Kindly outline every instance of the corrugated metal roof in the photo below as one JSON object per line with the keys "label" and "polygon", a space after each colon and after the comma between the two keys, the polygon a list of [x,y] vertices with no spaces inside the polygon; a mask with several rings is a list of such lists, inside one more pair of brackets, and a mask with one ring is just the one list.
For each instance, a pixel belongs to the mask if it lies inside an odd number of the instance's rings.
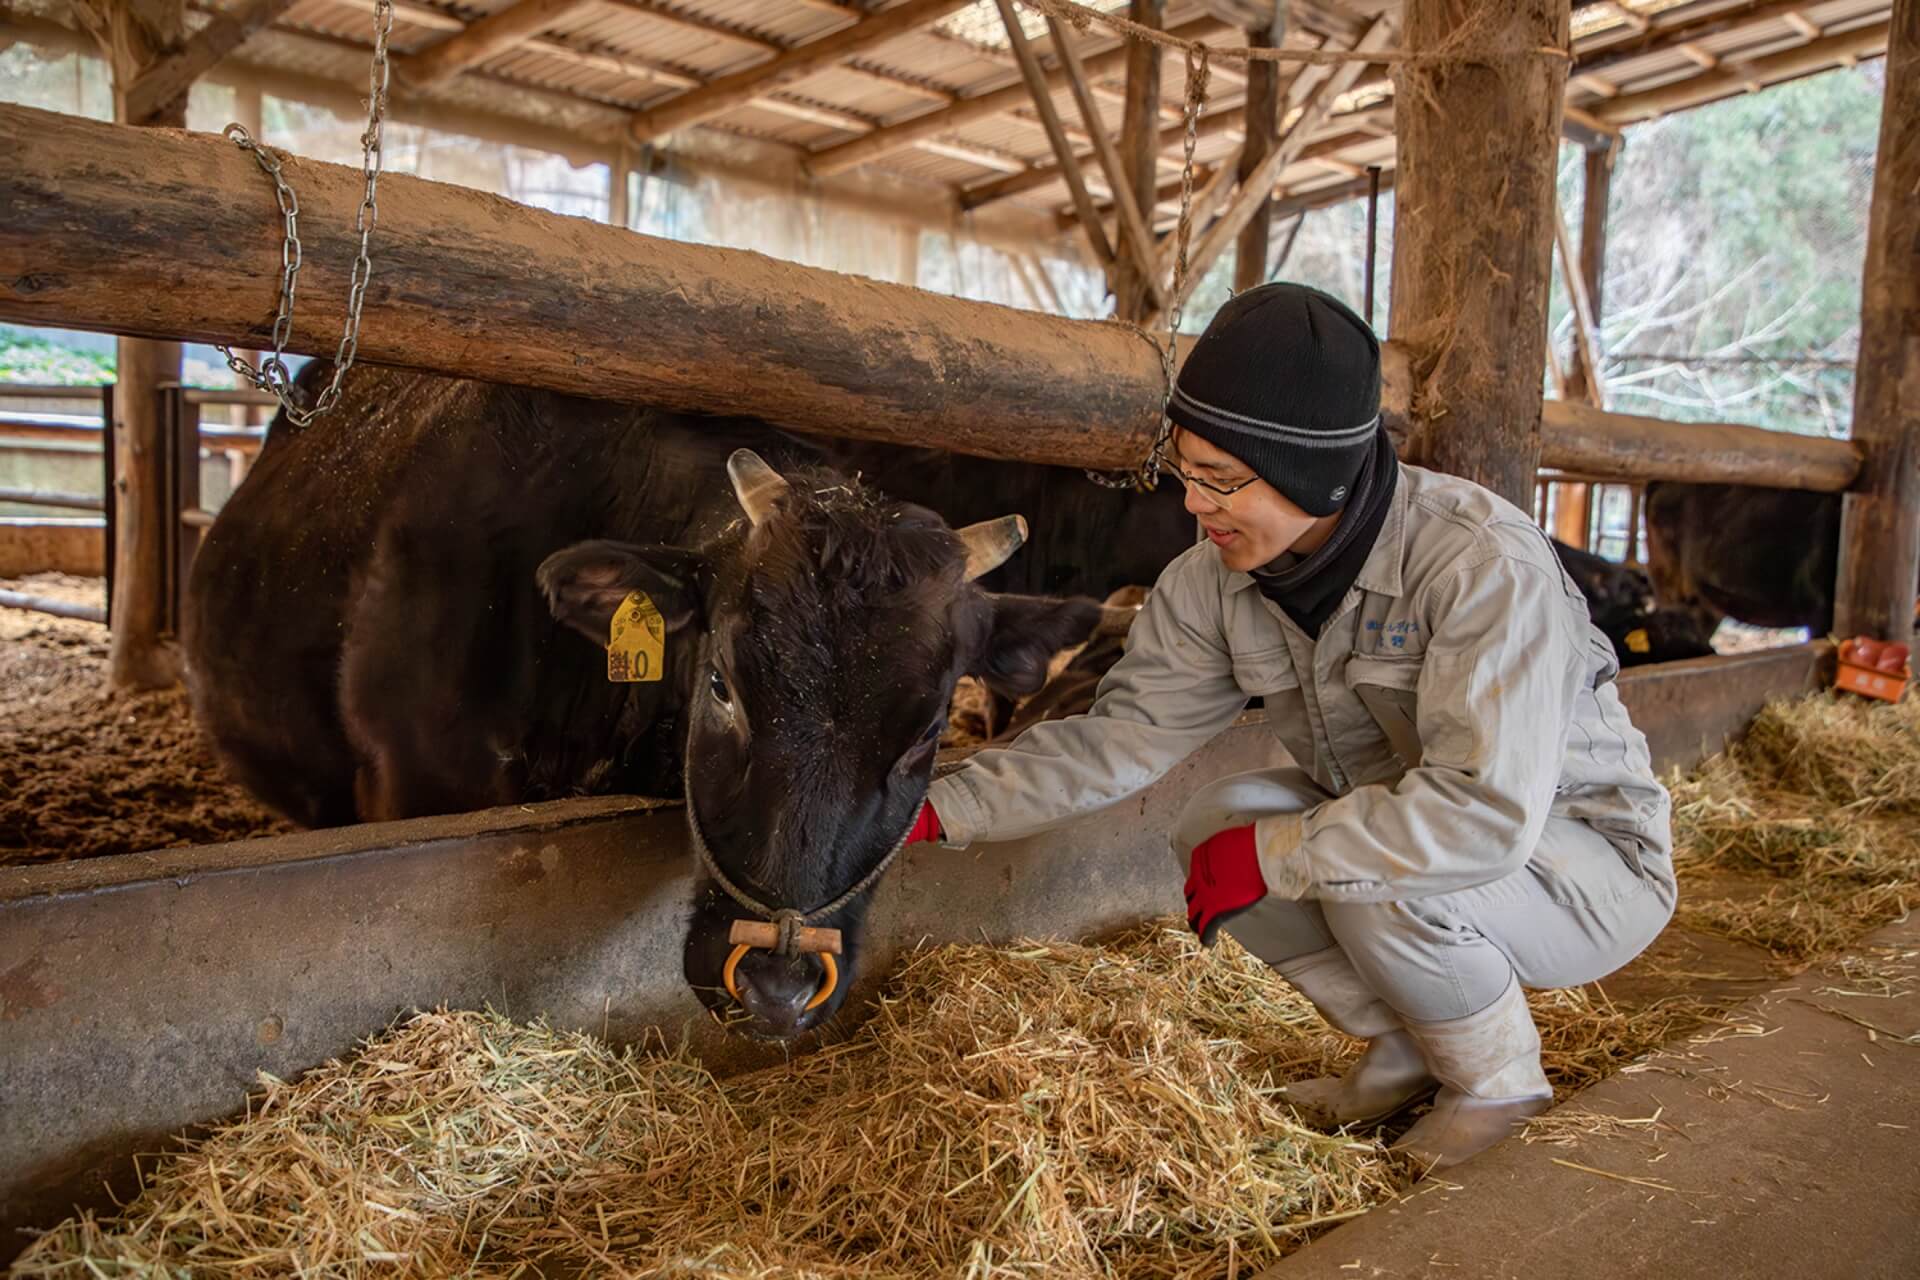
{"label": "corrugated metal roof", "polygon": [[[553,106],[504,103],[508,83],[579,97],[583,116],[605,129],[603,103],[628,108],[657,105],[716,77],[742,70],[895,6],[773,0],[588,0],[523,46],[503,51],[438,92],[453,101],[489,100],[490,107],[552,122]],[[941,98],[897,81],[900,77],[966,98],[1019,81],[993,3],[983,0],[933,26],[902,34],[858,53],[854,67],[834,66],[715,117],[710,126],[810,151],[837,145],[869,131],[944,109]],[[1707,74],[1712,62],[1737,63],[1801,45],[1811,38],[1885,20],[1890,0],[1814,0],[1794,11],[1748,21],[1746,0],[1620,0],[1577,8],[1574,27],[1580,64],[1605,63],[1589,77],[1576,74],[1568,100],[1584,107]],[[1052,166],[1052,152],[1029,104],[1023,111],[976,119],[940,135],[929,146],[905,146],[877,157],[872,166],[901,176],[958,187],[989,182],[1017,164]],[[277,25],[321,37],[326,45],[276,51],[274,65],[351,82],[362,76],[373,0],[301,0]],[[515,0],[397,0],[393,47],[411,54],[451,38],[465,22],[509,8]],[[1392,139],[1358,137],[1327,163],[1296,166],[1302,182],[1392,159]],[[1163,110],[1171,124],[1184,97],[1184,58],[1171,53],[1161,60]],[[1124,74],[1096,76],[1099,117],[1108,131],[1119,129]],[[1209,95],[1209,112],[1229,107],[1243,94],[1244,70],[1221,61]],[[1203,137],[1195,154],[1207,164],[1230,157],[1240,144],[1237,133]],[[1120,39],[1099,25],[1073,38],[1084,57],[1120,46]],[[1071,132],[1084,128],[1077,103],[1064,89],[1054,95],[1054,106]],[[1067,198],[1057,182],[1014,197],[1024,203],[1059,206]],[[1165,17],[1174,26],[1205,14],[1199,0],[1172,0]],[[1368,14],[1392,10],[1395,0],[1349,0],[1348,10]],[[1035,49],[1050,59],[1052,45],[1042,22],[1028,21]],[[1675,28],[1702,28],[1684,49],[1667,32]],[[236,8],[244,0],[222,0],[197,8]],[[1162,155],[1179,154],[1176,141]]]}

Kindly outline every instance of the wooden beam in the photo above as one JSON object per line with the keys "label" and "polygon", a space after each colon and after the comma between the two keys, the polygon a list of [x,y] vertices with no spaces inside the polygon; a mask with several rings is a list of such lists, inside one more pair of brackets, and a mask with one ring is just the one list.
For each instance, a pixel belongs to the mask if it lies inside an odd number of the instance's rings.
{"label": "wooden beam", "polygon": [[[1466,63],[1428,76],[1396,97],[1398,191],[1388,329],[1409,345],[1414,383],[1410,445],[1420,462],[1480,483],[1525,510],[1531,501],[1541,454],[1541,417],[1560,116],[1568,68],[1564,61],[1543,56],[1498,63]],[[1462,28],[1472,28],[1486,46],[1518,50],[1567,47],[1569,0],[1405,0],[1403,47],[1415,54],[1440,48]]]}
{"label": "wooden beam", "polygon": [[1115,254],[1095,209],[1052,100],[1050,87],[1027,39],[1011,0],[995,0],[1013,53],[1019,63],[1022,74],[1057,161],[1064,169],[1070,193],[1081,220],[1082,228],[1097,260],[1107,275],[1109,289],[1113,287]]}
{"label": "wooden beam", "polygon": [[508,8],[475,21],[458,34],[419,53],[393,60],[394,70],[406,87],[416,92],[431,91],[462,73],[532,39],[593,0],[519,0]]}
{"label": "wooden beam", "polygon": [[[963,189],[958,197],[962,210],[970,210],[1060,181],[1060,173],[1056,165],[1037,166],[1027,175],[981,184]],[[1197,136],[1201,140],[1225,135],[1231,137],[1244,126],[1244,107],[1244,103],[1204,115],[1198,125]],[[1392,105],[1388,103],[1368,107],[1348,116],[1336,117],[1335,123],[1360,128],[1369,122],[1392,121]],[[1159,135],[1159,150],[1166,152],[1183,145],[1184,123],[1173,123],[1163,128]],[[1287,103],[1296,105],[1315,78],[1296,76],[1288,81]],[[1359,88],[1385,81],[1384,73],[1370,67],[1354,87]],[[1079,162],[1084,169],[1091,157],[1081,156]]]}
{"label": "wooden beam", "polygon": [[1681,54],[1704,70],[1713,70],[1719,67],[1720,63],[1719,57],[1706,50],[1696,43],[1689,41],[1682,41],[1673,46]]}
{"label": "wooden beam", "polygon": [[[1250,63],[1244,119],[1245,137],[1236,167],[1239,178],[1243,183],[1258,171],[1262,162],[1278,144],[1282,99],[1278,63],[1257,61]],[[1271,226],[1271,193],[1254,211],[1237,241],[1233,288],[1239,292],[1265,283]],[[1257,47],[1272,47],[1269,31],[1264,31],[1249,32],[1249,45]]]}
{"label": "wooden beam", "polygon": [[[1136,212],[1152,220],[1160,145],[1160,118],[1163,50],[1147,41],[1126,41],[1126,95],[1122,120],[1123,179],[1119,179]],[[1116,317],[1131,322],[1144,322],[1164,301],[1157,255],[1151,251],[1151,229],[1144,254],[1131,237],[1120,244],[1114,291]],[[1129,18],[1136,23],[1157,29],[1164,28],[1164,0],[1130,0]],[[1155,286],[1150,298],[1147,287],[1149,281]]]}
{"label": "wooden beam", "polygon": [[[1603,314],[1603,292],[1607,227],[1609,215],[1611,177],[1617,152],[1615,148],[1587,150],[1584,158],[1583,203],[1578,272],[1587,296],[1592,332],[1596,337],[1595,360],[1599,358],[1598,341]],[[1577,349],[1571,380],[1574,394],[1572,398],[1586,399],[1598,405],[1604,400],[1591,394],[1593,384],[1588,374],[1587,355]]]}
{"label": "wooden beam", "polygon": [[[1541,409],[1541,467],[1625,481],[1672,480],[1699,483],[1722,483],[1835,492],[1845,490],[1861,471],[1860,453],[1847,441],[1720,423],[1685,423],[1608,411],[1569,400],[1546,400]],[[1532,471],[1522,493],[1532,493]],[[1538,387],[1537,373],[1527,383]],[[1913,581],[1906,584],[1911,597]]]}
{"label": "wooden beam", "polygon": [[242,10],[218,15],[190,39],[182,48],[146,68],[126,91],[128,123],[144,123],[163,105],[188,91],[193,82],[259,31],[273,24],[297,0],[253,0]]}
{"label": "wooden beam", "polygon": [[[975,121],[1003,114],[1030,102],[1030,93],[1022,78],[1009,85],[961,99],[950,107],[934,110],[879,130],[867,136],[821,149],[808,158],[807,167],[816,176],[832,176],[910,146],[920,140],[949,133]],[[1126,66],[1132,42],[1124,42],[1117,47],[1084,59],[1089,77],[1110,75]],[[1212,18],[1199,18],[1173,28],[1174,33],[1188,39],[1202,39],[1229,28]],[[1066,73],[1056,65],[1047,73],[1050,90],[1065,87]]]}
{"label": "wooden beam", "polygon": [[[1058,20],[1050,16],[1047,20],[1054,47],[1068,76],[1069,85],[1109,185],[1118,218],[1119,231],[1129,259],[1144,266],[1137,281],[1155,312],[1165,306],[1165,291],[1152,268],[1156,256],[1153,233],[1145,221],[1131,185],[1133,179],[1108,133],[1098,107],[1089,92],[1086,74],[1070,35]],[[1071,158],[1072,152],[1063,137],[1055,156]],[[998,0],[1004,15],[1013,15],[1010,0]],[[1043,87],[1046,80],[1035,64],[1034,76]],[[1154,170],[1147,168],[1149,184]],[[1049,98],[1045,109],[1050,112],[1052,105]],[[1139,319],[1121,312],[1122,318]],[[1118,301],[1118,279],[1114,290]]]}
{"label": "wooden beam", "polygon": [[870,16],[818,39],[791,48],[763,63],[717,79],[634,115],[627,128],[630,135],[637,143],[649,143],[669,133],[705,122],[747,103],[758,96],[829,69],[854,55],[939,19],[964,6],[969,0],[910,0],[906,3]]}
{"label": "wooden beam", "polygon": [[1920,550],[1920,1],[1895,0],[1863,277],[1861,334],[1855,384],[1852,438],[1865,454],[1860,483],[1844,504],[1836,604],[1836,630],[1842,635],[1867,634],[1908,645],[1912,642],[1915,583]]}
{"label": "wooden beam", "polygon": [[1806,39],[1811,40],[1820,38],[1823,34],[1823,29],[1806,17],[1803,13],[1796,9],[1782,15],[1782,19]]}
{"label": "wooden beam", "polygon": [[[1242,183],[1238,193],[1200,239],[1192,253],[1184,285],[1185,294],[1189,296],[1226,247],[1269,198],[1279,175],[1300,154],[1309,138],[1328,119],[1336,99],[1350,89],[1369,65],[1358,60],[1338,64],[1317,80],[1297,119],[1257,168]],[[1392,38],[1393,23],[1384,17],[1376,19],[1354,49],[1360,53],[1383,49]],[[1296,77],[1295,86],[1305,83],[1310,67]],[[1176,304],[1186,301],[1184,296],[1175,299]]]}
{"label": "wooden beam", "polygon": [[[1273,218],[1282,219],[1367,196],[1369,190],[1369,179],[1361,178],[1342,183],[1288,195],[1277,199],[1273,207]],[[1386,169],[1380,176],[1380,189],[1383,194],[1394,188],[1396,175],[1394,170]]]}
{"label": "wooden beam", "polygon": [[[385,176],[360,348],[365,361],[704,413],[757,415],[799,431],[940,447],[987,456],[1104,469],[1136,464],[1158,428],[1164,382],[1151,346],[1119,325],[1038,315],[707,246],[669,241],[506,202],[490,194],[397,173]],[[282,220],[252,159],[215,135],[140,130],[12,105],[0,109],[0,321],[254,346],[267,341],[277,299]],[[1850,481],[1858,460],[1848,442],[1715,424],[1678,424],[1556,404],[1542,415],[1546,462],[1586,473],[1838,490]],[[287,162],[304,214],[305,265],[290,351],[329,355],[338,340],[363,180],[358,168],[297,158]],[[1385,401],[1402,421],[1412,408],[1405,348],[1390,342],[1384,351]]]}
{"label": "wooden beam", "polygon": [[1588,150],[1611,148],[1621,138],[1621,129],[1572,104],[1566,104],[1563,108],[1561,127],[1562,137]]}
{"label": "wooden beam", "polygon": [[1719,69],[1644,92],[1623,95],[1607,102],[1592,104],[1592,114],[1611,124],[1627,125],[1748,91],[1752,86],[1778,83],[1823,70],[1847,60],[1873,57],[1885,52],[1888,36],[1888,23],[1883,20],[1851,31],[1829,36],[1774,54],[1748,60],[1726,59]]}
{"label": "wooden beam", "polygon": [[1583,398],[1597,407],[1604,407],[1604,387],[1600,373],[1597,322],[1586,288],[1586,280],[1577,260],[1557,196],[1553,201],[1553,235],[1562,278],[1568,293],[1575,322],[1574,367],[1584,375],[1580,383],[1567,391],[1569,398]]}

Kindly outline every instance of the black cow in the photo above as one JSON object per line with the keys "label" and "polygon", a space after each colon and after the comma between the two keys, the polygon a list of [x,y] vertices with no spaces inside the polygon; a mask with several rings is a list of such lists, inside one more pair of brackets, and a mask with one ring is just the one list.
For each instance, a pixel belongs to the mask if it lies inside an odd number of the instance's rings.
{"label": "black cow", "polygon": [[1586,598],[1593,623],[1609,638],[1622,668],[1712,655],[1711,627],[1705,627],[1687,610],[1657,605],[1649,575],[1635,568],[1621,565],[1553,539],[1553,547],[1568,575]]}
{"label": "black cow", "polygon": [[[277,419],[257,463],[209,532],[192,569],[185,640],[195,711],[230,769],[263,800],[308,826],[431,813],[588,792],[685,795],[692,819],[727,878],[765,905],[811,911],[862,880],[895,847],[920,807],[956,679],[972,673],[1010,697],[1039,688],[1052,653],[1089,635],[1101,614],[1097,603],[987,594],[975,582],[1019,546],[1014,516],[955,530],[931,510],[891,499],[846,473],[808,466],[804,447],[757,421],[695,417],[465,381],[361,367],[331,414],[302,429]],[[791,1038],[833,1015],[850,983],[811,1009],[824,967],[815,957],[753,950],[736,974],[750,1034]],[[721,986],[729,923],[743,913],[709,882],[698,896],[683,955],[687,981],[716,1012],[730,1006]],[[613,684],[605,645],[620,610],[658,615],[665,678]],[[865,896],[817,923],[843,931],[847,978],[853,976]]]}
{"label": "black cow", "polygon": [[1839,494],[1745,486],[1658,482],[1646,486],[1645,501],[1650,571],[1655,592],[1661,603],[1690,611],[1708,628],[1726,616],[1757,627],[1808,628],[1820,636],[1832,628],[1842,500]]}

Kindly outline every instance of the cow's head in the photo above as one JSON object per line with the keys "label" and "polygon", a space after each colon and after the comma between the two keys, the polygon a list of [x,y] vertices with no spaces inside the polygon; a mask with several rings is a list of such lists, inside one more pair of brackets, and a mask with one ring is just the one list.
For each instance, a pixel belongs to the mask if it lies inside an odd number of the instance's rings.
{"label": "cow's head", "polygon": [[[1025,537],[1025,522],[1014,515],[956,531],[925,508],[893,502],[855,480],[816,470],[784,478],[745,449],[733,455],[727,468],[745,519],[714,545],[697,551],[597,542],[562,550],[541,566],[540,580],[557,618],[604,645],[613,613],[632,590],[647,593],[667,628],[667,669],[686,701],[685,793],[692,826],[731,885],[766,907],[813,913],[860,883],[893,851],[919,813],[957,679],[972,674],[1010,696],[1031,693],[1045,680],[1050,655],[1087,637],[1101,617],[1096,603],[988,595],[973,582],[1013,554]],[[737,1003],[723,980],[734,920],[754,917],[708,876],[697,901],[684,954],[685,976],[707,1006],[744,1034],[785,1040],[830,1019],[842,1004],[856,970],[867,893],[809,924],[840,930],[844,949],[830,996],[824,960],[804,950],[745,952],[733,971]]]}

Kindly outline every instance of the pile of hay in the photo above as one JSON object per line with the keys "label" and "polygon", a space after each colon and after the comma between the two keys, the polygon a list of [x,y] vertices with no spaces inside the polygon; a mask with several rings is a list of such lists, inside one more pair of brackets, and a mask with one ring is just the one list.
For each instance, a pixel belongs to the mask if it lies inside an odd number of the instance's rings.
{"label": "pile of hay", "polygon": [[[1741,741],[1690,777],[1671,779],[1677,864],[1683,880],[1679,918],[1686,925],[1760,945],[1785,962],[1801,962],[1852,942],[1879,924],[1901,917],[1920,896],[1920,842],[1913,837],[1920,814],[1920,700],[1889,704],[1830,693],[1767,706]],[[1726,885],[1724,872],[1759,874],[1772,883]]]}
{"label": "pile of hay", "polygon": [[1250,1271],[1301,1241],[1311,1225],[1350,1215],[1393,1194],[1402,1182],[1378,1143],[1301,1128],[1273,1092],[1277,1081],[1316,1072],[1347,1048],[1287,986],[1235,948],[1201,955],[1184,932],[1158,926],[1105,946],[947,947],[916,955],[889,983],[878,1014],[843,1044],[770,1070],[719,1082],[681,1053],[616,1053],[597,1041],[483,1014],[426,1013],[292,1085],[269,1079],[244,1118],[157,1165],[140,1196],[114,1220],[76,1219],[42,1238],[19,1263],[19,1275],[346,1275],[377,1265],[400,1275],[511,1274],[516,1268],[620,1274],[891,1276],[1211,1276]]}

